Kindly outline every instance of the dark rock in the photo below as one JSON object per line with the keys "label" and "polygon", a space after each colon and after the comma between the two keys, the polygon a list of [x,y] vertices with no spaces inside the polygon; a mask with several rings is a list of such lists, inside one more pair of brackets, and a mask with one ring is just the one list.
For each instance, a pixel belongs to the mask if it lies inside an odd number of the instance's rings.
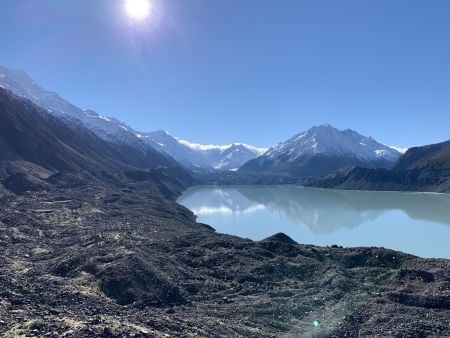
{"label": "dark rock", "polygon": [[113,334],[110,328],[106,327],[103,329],[102,336],[102,337],[109,338],[117,337],[117,336]]}
{"label": "dark rock", "polygon": [[283,233],[278,233],[265,239],[264,241],[271,241],[283,243],[288,244],[297,244],[295,241],[285,234]]}

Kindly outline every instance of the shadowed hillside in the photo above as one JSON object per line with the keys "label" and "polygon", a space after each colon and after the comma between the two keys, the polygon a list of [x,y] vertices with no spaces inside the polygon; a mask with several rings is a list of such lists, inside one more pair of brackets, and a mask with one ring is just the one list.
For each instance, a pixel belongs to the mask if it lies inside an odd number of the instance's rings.
{"label": "shadowed hillside", "polygon": [[50,182],[70,176],[71,181],[96,180],[111,182],[119,182],[124,175],[131,172],[143,170],[153,170],[169,172],[178,179],[183,180],[187,183],[192,182],[190,174],[169,157],[149,147],[141,150],[122,144],[115,144],[102,140],[79,123],[74,122],[68,123],[49,114],[29,101],[15,96],[0,87],[0,180],[6,186],[17,192],[44,187]]}
{"label": "shadowed hillside", "polygon": [[382,169],[372,169],[356,167],[349,167],[337,172],[321,178],[315,178],[315,177],[304,179],[301,184],[308,187],[334,188],[340,189],[359,190],[425,191],[432,192],[450,192],[450,141],[437,144],[412,148],[399,158],[392,170]]}

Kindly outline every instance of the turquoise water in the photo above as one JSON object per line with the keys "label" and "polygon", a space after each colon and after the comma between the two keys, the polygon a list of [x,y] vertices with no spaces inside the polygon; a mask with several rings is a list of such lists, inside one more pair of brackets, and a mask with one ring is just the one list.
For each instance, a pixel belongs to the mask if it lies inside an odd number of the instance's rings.
{"label": "turquoise water", "polygon": [[294,186],[200,186],[189,189],[177,201],[194,212],[199,222],[211,225],[219,232],[257,240],[261,240],[281,231],[298,242],[323,246],[337,244],[345,247],[368,246],[384,247],[424,257],[450,258],[450,195],[421,193],[372,192],[310,189]]}

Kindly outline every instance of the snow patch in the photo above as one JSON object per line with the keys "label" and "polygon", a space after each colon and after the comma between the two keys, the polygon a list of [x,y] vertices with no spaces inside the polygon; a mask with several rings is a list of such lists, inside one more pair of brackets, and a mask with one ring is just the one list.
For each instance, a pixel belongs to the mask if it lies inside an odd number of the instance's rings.
{"label": "snow patch", "polygon": [[406,151],[410,148],[402,147],[390,146],[388,147],[397,151],[402,154],[406,153]]}
{"label": "snow patch", "polygon": [[387,150],[375,150],[375,153],[377,157],[384,157],[388,155],[389,154]]}
{"label": "snow patch", "polygon": [[92,117],[96,117],[100,119],[104,120],[108,122],[112,122],[110,121],[112,120],[104,116],[99,115],[97,116],[90,116]]}
{"label": "snow patch", "polygon": [[217,150],[224,151],[234,146],[240,146],[244,147],[253,152],[257,154],[262,154],[268,150],[267,148],[258,148],[247,144],[241,143],[235,143],[224,145],[204,145],[196,143],[192,143],[188,141],[184,140],[178,140],[180,143],[194,150],[206,151],[213,150]]}

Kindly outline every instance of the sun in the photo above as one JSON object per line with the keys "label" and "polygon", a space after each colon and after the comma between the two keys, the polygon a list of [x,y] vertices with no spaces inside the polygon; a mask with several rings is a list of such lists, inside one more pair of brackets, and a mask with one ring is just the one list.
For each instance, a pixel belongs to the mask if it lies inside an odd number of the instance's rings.
{"label": "sun", "polygon": [[125,9],[129,17],[135,20],[141,21],[147,18],[151,13],[153,8],[152,3],[148,0],[125,0]]}

